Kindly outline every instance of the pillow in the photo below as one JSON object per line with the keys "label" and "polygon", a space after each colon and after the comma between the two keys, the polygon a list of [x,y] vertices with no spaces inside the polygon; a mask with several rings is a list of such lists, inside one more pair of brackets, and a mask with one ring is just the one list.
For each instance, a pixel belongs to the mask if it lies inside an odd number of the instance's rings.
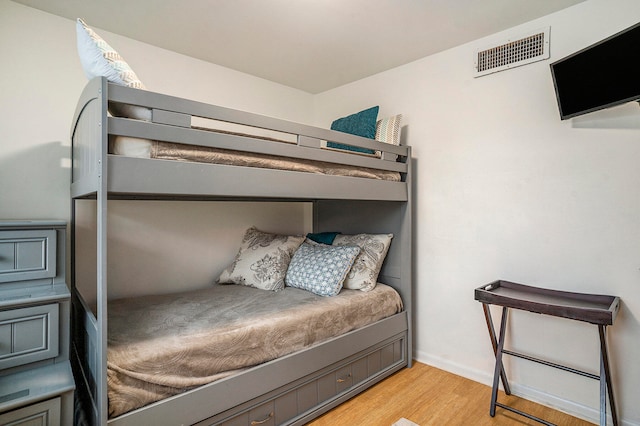
{"label": "pillow", "polygon": [[293,254],[304,240],[305,236],[292,236],[272,234],[260,231],[253,226],[246,231],[240,248],[233,263],[223,271],[218,280],[219,284],[238,284],[266,290],[279,290],[284,288],[287,270]]}
{"label": "pillow", "polygon": [[153,141],[146,139],[125,136],[115,135],[109,135],[109,153],[111,154],[142,158],[151,158],[153,146]]}
{"label": "pillow", "polygon": [[298,249],[293,256],[286,275],[286,285],[292,287],[303,289],[322,296],[336,296],[342,288],[344,280],[361,248],[355,246],[333,246],[311,243],[307,240]]}
{"label": "pillow", "polygon": [[393,234],[367,234],[345,235],[337,235],[333,243],[334,246],[358,246],[361,250],[343,284],[344,287],[350,289],[359,289],[363,291],[370,291],[375,288],[380,270],[389,248]]}
{"label": "pillow", "polygon": [[309,233],[305,236],[309,239],[317,243],[325,244],[330,245],[332,244],[336,236],[340,232],[322,232],[318,233]]}
{"label": "pillow", "polygon": [[[376,123],[379,107],[375,106],[370,108],[348,116],[340,118],[334,121],[331,126],[331,130],[334,130],[352,134],[370,139],[374,139],[376,134]],[[375,154],[375,150],[358,147],[332,142],[327,142],[327,147],[371,154]]]}
{"label": "pillow", "polygon": [[[140,89],[146,89],[135,73],[119,54],[105,41],[89,27],[85,23],[82,19],[78,18],[76,28],[78,52],[83,69],[88,79],[92,79],[96,77],[106,77],[108,81],[129,87]],[[109,104],[109,111],[113,115],[151,121],[151,109],[133,105],[117,104]]]}
{"label": "pillow", "polygon": [[394,116],[383,119],[377,121],[376,126],[375,139],[378,141],[394,145],[399,146],[400,142],[400,126],[402,118],[402,113]]}

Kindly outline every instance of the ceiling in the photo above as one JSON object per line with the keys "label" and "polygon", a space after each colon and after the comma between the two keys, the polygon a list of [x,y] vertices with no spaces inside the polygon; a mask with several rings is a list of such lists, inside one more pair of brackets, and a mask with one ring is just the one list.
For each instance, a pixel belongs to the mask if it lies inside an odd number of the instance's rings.
{"label": "ceiling", "polygon": [[498,32],[579,3],[586,0],[187,0],[13,0],[19,3],[70,19],[83,18],[90,27],[104,30],[312,93],[318,93],[410,62],[418,59]]}

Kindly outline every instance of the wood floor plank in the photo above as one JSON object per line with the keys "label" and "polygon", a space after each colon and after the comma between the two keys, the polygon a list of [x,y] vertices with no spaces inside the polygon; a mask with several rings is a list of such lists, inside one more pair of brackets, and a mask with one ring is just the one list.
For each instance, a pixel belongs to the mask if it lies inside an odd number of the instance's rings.
{"label": "wood floor plank", "polygon": [[[507,426],[541,425],[541,424],[498,407],[494,418],[489,415],[491,388],[487,386],[473,381],[415,361],[412,368],[402,370],[308,424],[308,426],[352,426],[356,425],[379,426],[390,426],[402,417],[421,426],[442,425]],[[507,396],[501,392],[497,401],[556,424],[566,426],[591,426],[589,422],[515,396]]]}

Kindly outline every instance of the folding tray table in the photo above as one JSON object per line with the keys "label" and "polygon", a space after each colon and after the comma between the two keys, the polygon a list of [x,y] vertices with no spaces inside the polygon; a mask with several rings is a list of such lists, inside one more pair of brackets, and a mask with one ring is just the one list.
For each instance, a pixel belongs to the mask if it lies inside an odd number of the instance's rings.
{"label": "folding tray table", "polygon": [[[607,422],[606,407],[606,400],[608,396],[614,426],[618,425],[617,415],[612,386],[606,338],[606,327],[612,325],[619,309],[620,301],[619,297],[568,292],[540,288],[499,280],[475,289],[475,300],[482,303],[485,317],[496,359],[491,399],[490,414],[493,418],[497,406],[541,423],[553,426],[553,424],[534,416],[497,402],[498,385],[501,379],[506,395],[511,393],[502,361],[502,355],[506,354],[598,380],[600,384],[600,425],[605,426]],[[598,326],[600,341],[600,376],[512,351],[504,349],[504,343],[506,332],[507,314],[509,308],[517,309],[591,323]],[[502,306],[502,313],[499,337],[497,338],[489,308],[491,304]]]}

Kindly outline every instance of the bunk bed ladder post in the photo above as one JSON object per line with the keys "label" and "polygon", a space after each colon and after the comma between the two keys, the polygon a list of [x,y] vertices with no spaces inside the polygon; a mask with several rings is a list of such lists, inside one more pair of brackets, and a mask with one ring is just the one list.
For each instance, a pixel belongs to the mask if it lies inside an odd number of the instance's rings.
{"label": "bunk bed ladder post", "polygon": [[108,192],[107,183],[107,166],[108,136],[107,132],[108,86],[106,78],[102,78],[102,83],[100,93],[101,115],[99,124],[101,137],[100,150],[97,157],[98,165],[96,201],[97,205],[97,288],[97,321],[98,339],[100,346],[97,350],[96,357],[98,374],[96,378],[98,419],[99,425],[106,425],[108,417],[107,378],[107,246],[107,196]]}
{"label": "bunk bed ladder post", "polygon": [[407,201],[402,209],[403,218],[402,219],[402,241],[404,241],[404,248],[408,251],[402,258],[405,263],[402,265],[403,271],[403,278],[406,282],[409,302],[405,308],[408,314],[407,335],[407,358],[408,362],[407,367],[412,367],[414,352],[413,346],[414,326],[413,301],[414,283],[414,268],[416,264],[414,261],[413,219],[414,215],[413,196],[413,184],[412,182],[413,170],[411,146],[407,146],[407,155],[406,160],[407,168],[407,172],[403,178],[405,180],[407,191]]}
{"label": "bunk bed ladder post", "polygon": [[[76,241],[76,202],[72,188],[75,180],[74,171],[74,155],[76,124],[75,116],[74,118],[70,138],[71,147],[70,154],[71,165],[70,178],[70,221],[69,240],[70,244],[69,248],[71,255],[69,256],[70,260],[69,280],[71,297],[71,304],[70,325],[71,329],[70,336],[70,352],[69,354],[75,381],[78,382],[76,370],[76,365],[80,363],[76,346],[76,336],[78,324],[75,302],[76,290],[76,270],[75,263]],[[77,393],[74,396],[74,412],[73,419],[76,424],[76,414],[77,406],[80,406],[80,411],[85,410]],[[77,392],[82,388],[76,384]]]}

